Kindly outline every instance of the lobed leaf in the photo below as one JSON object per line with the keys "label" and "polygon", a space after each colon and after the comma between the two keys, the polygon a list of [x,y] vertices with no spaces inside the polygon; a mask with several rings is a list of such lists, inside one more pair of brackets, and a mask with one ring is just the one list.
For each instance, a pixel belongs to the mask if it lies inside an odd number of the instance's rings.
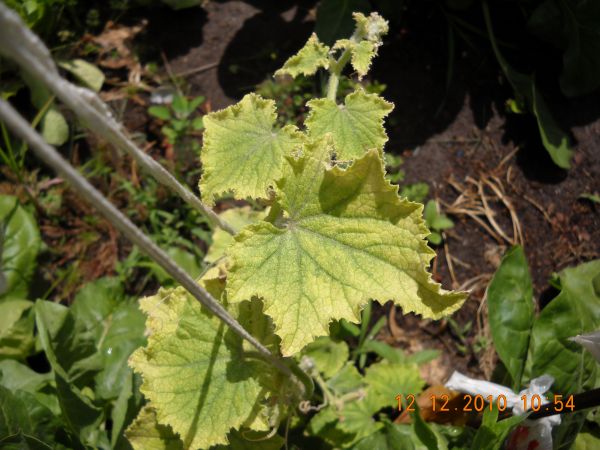
{"label": "lobed leaf", "polygon": [[329,54],[330,48],[319,41],[317,36],[314,32],[304,46],[297,54],[292,56],[284,63],[283,67],[275,72],[275,76],[288,74],[295,78],[301,74],[307,76],[315,74],[319,68],[329,69]]}
{"label": "lobed leaf", "polygon": [[341,49],[345,49],[351,52],[351,62],[352,66],[357,73],[361,80],[368,72],[370,68],[372,60],[376,55],[377,45],[371,41],[365,40],[358,42],[348,39],[344,39],[336,42],[334,49],[340,48]]}
{"label": "lobed leaf", "polygon": [[[254,211],[250,206],[235,208],[230,208],[220,214],[221,219],[231,226],[236,233],[240,231],[246,226],[256,221],[265,214],[258,211]],[[234,242],[233,236],[220,228],[216,228],[213,233],[212,238],[212,243],[205,257],[205,261],[209,263],[214,263],[224,256],[227,250]]]}
{"label": "lobed leaf", "polygon": [[392,407],[397,404],[396,396],[400,394],[404,396],[421,392],[425,385],[425,381],[421,378],[417,364],[391,363],[382,362],[371,365],[366,371],[364,378],[369,390],[367,394],[371,396],[381,408],[386,407]]}
{"label": "lobed leaf", "polygon": [[285,157],[291,155],[293,151],[299,147],[303,139],[302,135],[295,126],[287,126],[282,129],[274,128],[276,118],[275,103],[271,100],[266,100],[254,94],[248,94],[237,104],[220,111],[206,115],[203,119],[205,127],[202,161],[204,173],[200,182],[200,189],[205,203],[214,204],[216,197],[229,191],[238,199],[251,198],[265,198],[269,187],[281,176]]}
{"label": "lobed leaf", "polygon": [[147,404],[140,412],[138,416],[125,432],[127,438],[134,450],[183,450],[183,443],[173,431],[168,426],[159,424],[156,418],[156,412]]}
{"label": "lobed leaf", "polygon": [[371,297],[384,302],[391,299],[406,311],[413,311],[426,317],[439,318],[456,310],[464,302],[465,294],[444,291],[439,284],[432,281],[426,269],[434,253],[423,240],[429,233],[421,217],[422,206],[398,197],[397,188],[385,181],[381,157],[378,151],[372,150],[345,170],[339,168],[327,169],[325,163],[331,149],[324,140],[306,147],[307,156],[297,160],[291,159],[288,171],[278,186],[278,202],[273,208],[282,210],[281,217],[272,217],[270,222],[261,221],[244,229],[236,238],[236,244],[230,249],[231,267],[227,286],[228,298],[236,303],[254,297],[262,297],[266,313],[273,318],[277,333],[282,339],[283,355],[293,355],[317,337],[328,334],[330,320],[335,319],[360,320],[359,312]]}
{"label": "lobed leaf", "polygon": [[[182,288],[167,290],[161,289],[158,294],[141,300],[141,308],[148,315],[147,326],[150,333],[147,346],[136,351],[130,358],[130,366],[144,378],[141,390],[156,411],[158,423],[168,425],[182,438],[185,448],[205,448],[218,444],[226,444],[226,434],[232,429],[255,420],[264,392],[259,380],[262,375],[269,379],[276,376],[258,362],[247,358],[242,340],[219,320],[201,307],[199,303]],[[251,314],[245,303],[239,307],[238,320],[257,337],[265,339],[264,332],[270,328],[264,315]]]}
{"label": "lobed leaf", "polygon": [[331,133],[338,160],[348,160],[358,158],[364,155],[367,150],[374,149],[382,150],[387,138],[383,125],[383,119],[393,110],[393,105],[375,94],[368,94],[360,89],[347,95],[343,104],[338,105],[335,101],[325,98],[311,100],[306,104],[311,110],[306,120],[306,126],[310,137],[314,139],[320,138]]}
{"label": "lobed leaf", "polygon": [[318,370],[328,379],[338,373],[342,369],[349,357],[349,350],[348,346],[344,341],[336,342],[327,336],[323,336],[306,346],[303,350],[303,354],[311,358]]}

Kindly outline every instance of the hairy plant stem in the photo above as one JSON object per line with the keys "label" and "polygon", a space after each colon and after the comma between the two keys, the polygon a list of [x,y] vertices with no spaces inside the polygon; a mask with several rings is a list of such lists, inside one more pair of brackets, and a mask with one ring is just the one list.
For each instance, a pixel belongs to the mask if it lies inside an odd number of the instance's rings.
{"label": "hairy plant stem", "polygon": [[213,211],[202,203],[194,194],[161,165],[135,145],[112,116],[108,108],[94,92],[74,85],[61,77],[47,48],[35,34],[27,28],[16,13],[0,2],[0,53],[14,61],[37,80],[41,82],[63,102],[73,110],[86,127],[135,159],[140,166],[162,183],[178,194],[186,203],[203,213],[213,225],[218,227],[233,235],[236,232]]}
{"label": "hairy plant stem", "polygon": [[[159,247],[122,213],[116,208],[97,190],[72,166],[30,126],[9,103],[4,100],[0,99],[0,118],[19,138],[23,139],[38,156],[74,187],[77,192],[94,207],[112,224],[132,242],[157,263],[199,301],[205,307],[219,318],[237,334],[254,346],[263,357],[288,377],[301,378],[283,361],[274,355],[234,319],[220,303],[216,300],[201,286],[197,283]],[[304,380],[299,379],[300,383],[305,384]]]}
{"label": "hairy plant stem", "polygon": [[325,401],[324,406],[331,405],[339,411],[343,409],[343,408],[346,403],[364,398],[365,394],[364,389],[359,389],[355,391],[350,392],[338,397],[333,394],[327,385],[325,381],[317,371],[313,376],[319,387],[323,393]]}
{"label": "hairy plant stem", "polygon": [[[351,49],[345,48],[337,60],[331,57],[329,68],[330,75],[328,81],[327,98],[331,100],[336,101],[339,82],[343,70],[351,58]],[[358,42],[363,38],[356,30],[351,37],[350,40],[354,42]]]}

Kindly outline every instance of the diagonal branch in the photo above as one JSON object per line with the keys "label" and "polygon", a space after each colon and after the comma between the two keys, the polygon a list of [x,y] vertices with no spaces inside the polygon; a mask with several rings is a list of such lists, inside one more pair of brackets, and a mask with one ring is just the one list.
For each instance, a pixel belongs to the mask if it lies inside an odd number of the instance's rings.
{"label": "diagonal branch", "polygon": [[232,235],[235,233],[231,226],[222,220],[216,213],[206,206],[186,187],[182,184],[160,164],[136,146],[126,135],[119,124],[115,121],[108,108],[94,92],[74,85],[61,77],[48,50],[38,37],[25,26],[18,15],[0,1],[0,53],[15,61],[24,70],[40,81],[66,105],[73,110],[86,127],[109,142],[117,148],[131,155],[143,169],[147,171],[160,182],[178,194],[187,203],[207,216],[212,224],[221,228]]}

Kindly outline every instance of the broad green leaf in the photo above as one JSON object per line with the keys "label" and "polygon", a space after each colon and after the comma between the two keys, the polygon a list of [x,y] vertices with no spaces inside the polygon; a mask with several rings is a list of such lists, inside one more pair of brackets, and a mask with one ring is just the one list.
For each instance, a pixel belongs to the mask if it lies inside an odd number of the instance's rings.
{"label": "broad green leaf", "polygon": [[354,446],[354,450],[416,450],[418,440],[408,425],[400,425],[389,423],[385,423],[384,428],[362,440]]}
{"label": "broad green leaf", "polygon": [[340,428],[340,418],[334,408],[329,406],[322,409],[313,416],[308,424],[307,429],[312,435],[318,436],[333,447],[338,447],[347,448],[347,445],[354,440],[354,433],[346,432]]}
{"label": "broad green leaf", "polygon": [[264,99],[254,94],[248,94],[237,104],[220,111],[204,116],[205,133],[202,153],[203,175],[199,185],[204,201],[210,204],[214,204],[216,197],[229,191],[238,199],[251,198],[266,198],[268,189],[281,177],[285,158],[301,145],[303,138],[295,126],[287,126],[282,129],[275,128],[276,113],[274,101]]}
{"label": "broad green leaf", "polygon": [[413,424],[413,432],[416,438],[424,445],[427,450],[443,450],[447,450],[447,446],[443,449],[441,447],[439,444],[438,438],[436,434],[431,428],[423,419],[420,413],[418,404],[416,402],[415,407],[415,412],[411,413],[411,416]]}
{"label": "broad green leaf", "polygon": [[76,59],[59,63],[60,67],[68,71],[75,76],[75,77],[83,86],[87,87],[96,92],[99,92],[104,82],[105,77],[102,71],[96,66],[82,59]]}
{"label": "broad green leaf", "polygon": [[120,395],[122,384],[131,376],[127,361],[132,352],[138,347],[145,343],[144,330],[145,317],[138,307],[136,303],[124,297],[122,283],[116,278],[102,278],[86,285],[83,289],[79,291],[70,310],[77,324],[78,333],[91,336],[95,344],[95,348],[101,359],[101,371],[95,376],[96,386],[96,394],[100,397],[106,399],[115,399]]}
{"label": "broad green leaf", "polygon": [[178,118],[182,118],[188,115],[190,111],[189,110],[189,103],[186,97],[182,95],[175,95],[172,101],[171,106]]}
{"label": "broad green leaf", "polygon": [[67,380],[72,381],[77,388],[81,389],[92,384],[93,376],[103,368],[102,356],[98,353],[95,339],[98,332],[102,330],[102,324],[90,326],[84,321],[78,320],[73,315],[77,308],[70,309],[57,303],[38,301],[35,306],[36,322],[43,321],[44,328],[47,332],[42,340],[46,353],[51,352],[56,364],[64,371],[64,376]]}
{"label": "broad green leaf", "polygon": [[573,0],[566,2],[554,0],[547,0],[540,3],[530,16],[528,26],[536,35],[550,42],[563,51],[563,64],[560,82],[563,93],[569,97],[573,97],[593,93],[600,85],[600,7],[598,2],[582,0]]}
{"label": "broad green leaf", "polygon": [[338,105],[335,101],[325,98],[310,100],[307,105],[311,110],[305,122],[309,135],[313,138],[319,138],[331,133],[338,160],[349,160],[361,157],[370,149],[382,149],[387,139],[382,120],[393,110],[393,105],[375,94],[369,94],[360,89],[345,96],[344,104]]}
{"label": "broad green leaf", "polygon": [[310,357],[319,371],[328,379],[340,371],[346,362],[349,356],[349,352],[348,345],[344,342],[336,342],[325,336],[324,336],[317,339],[305,347],[302,352],[304,355]]}
{"label": "broad green leaf", "polygon": [[32,393],[38,390],[47,384],[52,378],[51,373],[42,374],[35,372],[25,365],[13,360],[4,360],[0,362],[0,384],[11,391],[21,390]]}
{"label": "broad green leaf", "polygon": [[560,167],[566,169],[570,168],[570,160],[572,155],[572,151],[569,147],[569,138],[559,127],[548,108],[532,76],[521,73],[515,70],[502,55],[497,44],[492,28],[489,10],[486,3],[484,3],[484,14],[488,30],[488,34],[497,60],[509,82],[521,100],[525,102],[536,118],[543,144],[554,162]]}
{"label": "broad green leaf", "polygon": [[320,39],[328,45],[333,45],[336,40],[343,38],[349,38],[353,33],[355,26],[355,22],[353,18],[353,13],[357,11],[367,12],[372,8],[368,0],[321,0],[317,9],[315,30]]}
{"label": "broad green leaf", "polygon": [[343,395],[353,391],[357,391],[362,388],[366,387],[363,378],[357,369],[355,365],[348,361],[340,370],[327,381],[328,388],[338,395]]}
{"label": "broad green leaf", "polygon": [[54,379],[52,372],[41,374],[35,372],[25,365],[13,360],[0,361],[0,384],[14,393],[21,391],[27,392],[33,395],[38,402],[50,410],[56,415],[60,415],[60,409],[55,390],[51,385]]}
{"label": "broad green leaf", "polygon": [[522,247],[513,247],[505,255],[488,288],[487,294],[488,314],[490,326],[496,350],[501,360],[511,376],[511,386],[514,392],[520,391],[522,377],[528,350],[531,330],[534,319],[533,287],[526,258]]}
{"label": "broad green leaf", "polygon": [[377,45],[371,41],[365,40],[358,42],[348,39],[344,39],[336,42],[334,49],[343,49],[349,51],[351,54],[351,62],[352,66],[358,75],[359,79],[362,79],[368,72],[370,68],[372,60],[376,55]]}
{"label": "broad green leaf", "polygon": [[27,298],[29,283],[36,265],[36,261],[41,242],[38,228],[34,219],[27,211],[20,206],[16,197],[5,195],[0,195],[0,297],[7,296],[19,298]]}
{"label": "broad green leaf", "polygon": [[532,108],[537,120],[538,125],[543,144],[550,155],[554,163],[560,167],[566,169],[570,168],[570,163],[573,152],[570,147],[569,142],[569,138],[565,132],[557,124],[540,92],[534,82],[532,82]]}
{"label": "broad green leaf", "polygon": [[170,110],[167,106],[161,105],[153,105],[148,108],[148,113],[153,116],[159,119],[167,121],[171,118],[171,114]]}
{"label": "broad green leaf", "polygon": [[324,162],[330,149],[323,141],[306,147],[308,156],[298,160],[290,160],[291,165],[285,178],[280,182],[277,207],[283,209],[283,217],[274,219],[274,223],[260,222],[249,226],[236,236],[236,243],[230,250],[231,266],[227,287],[229,301],[239,302],[256,296],[263,298],[266,314],[273,318],[277,334],[282,338],[282,351],[285,356],[295,354],[315,338],[329,333],[329,324],[332,319],[358,321],[360,309],[373,297],[383,302],[391,299],[406,311],[413,311],[426,317],[438,318],[457,310],[466,294],[447,292],[432,280],[426,269],[434,253],[423,240],[428,233],[421,217],[422,206],[399,198],[396,187],[391,186],[384,178],[381,156],[377,150],[370,151],[346,170],[338,168],[327,169]]}
{"label": "broad green leaf", "polygon": [[[244,357],[245,348],[240,338],[223,324],[220,320],[203,309],[199,303],[182,288],[160,290],[157,295],[142,299],[140,305],[148,317],[146,324],[150,334],[147,346],[136,351],[130,358],[130,366],[143,377],[142,392],[156,411],[158,423],[169,425],[183,440],[185,448],[206,448],[213,445],[226,443],[226,436],[229,431],[255,419],[264,393],[258,379],[262,374],[265,378],[274,377],[265,365]],[[262,323],[249,314],[249,303],[239,307],[238,320],[260,339],[259,330],[269,330],[266,318],[262,316]]]}
{"label": "broad green leaf", "polygon": [[120,391],[116,400],[112,404],[111,417],[112,423],[111,436],[111,446],[114,448],[123,448],[125,438],[124,430],[131,424],[139,413],[144,403],[144,400],[139,388],[141,384],[141,377],[134,373],[130,368],[129,372],[123,379],[119,380],[120,386]]}
{"label": "broad green leaf", "polygon": [[291,57],[284,63],[283,67],[275,72],[275,76],[288,74],[295,78],[301,74],[307,76],[315,74],[319,68],[329,69],[329,54],[330,48],[319,41],[317,36],[314,32],[304,46],[299,52]]}
{"label": "broad green leaf", "polygon": [[482,423],[474,437],[470,450],[497,450],[501,448],[509,433],[520,423],[525,420],[525,416],[512,416],[506,419],[498,421],[498,409],[491,411],[486,409],[482,419]]}
{"label": "broad green leaf", "polygon": [[561,291],[541,312],[533,326],[530,345],[531,379],[546,373],[556,378],[551,390],[561,394],[572,394],[597,387],[598,367],[592,355],[569,338],[577,335],[589,333],[600,329],[600,293],[594,289],[594,279],[600,276],[600,259],[560,271]]}
{"label": "broad green leaf", "polygon": [[8,299],[0,302],[0,359],[9,358],[24,359],[32,352],[35,343],[33,334],[34,320],[31,310],[33,303],[26,300]]}
{"label": "broad green leaf", "polygon": [[[252,210],[251,206],[242,206],[244,207],[231,208],[223,212],[219,216],[232,227],[237,234],[240,231],[248,225],[255,222],[265,215],[264,213]],[[220,228],[216,228],[212,237],[212,243],[205,257],[205,261],[209,263],[214,263],[225,255],[227,249],[235,242],[233,236]]]}
{"label": "broad green leaf", "polygon": [[368,387],[368,396],[372,397],[380,407],[392,407],[397,405],[396,396],[400,394],[404,396],[411,394],[416,395],[420,393],[425,385],[425,381],[421,378],[417,364],[404,364],[381,362],[372,365],[367,368],[364,379]]}
{"label": "broad green leaf", "polygon": [[339,428],[345,432],[354,434],[354,443],[380,430],[383,426],[382,422],[375,420],[374,414],[381,409],[378,401],[368,395],[365,398],[347,403],[345,404],[343,409],[339,414]]}
{"label": "broad green leaf", "polygon": [[61,408],[62,415],[69,430],[80,439],[83,444],[95,447],[100,442],[106,441],[106,432],[99,427],[104,419],[102,409],[94,405],[92,401],[72,382],[64,368],[60,365],[51,336],[57,325],[67,317],[62,309],[68,309],[52,302],[42,301],[37,301],[35,306],[36,320],[36,326],[42,347],[54,373],[57,394]]}
{"label": "broad green leaf", "polygon": [[175,433],[171,429],[169,426],[159,424],[156,417],[156,413],[153,408],[147,405],[140,412],[136,419],[128,428],[125,433],[128,440],[134,450],[183,450],[183,443]]}
{"label": "broad green leaf", "polygon": [[69,127],[63,115],[55,107],[51,107],[42,119],[40,125],[41,135],[48,144],[55,146],[60,146],[67,142],[69,135]]}

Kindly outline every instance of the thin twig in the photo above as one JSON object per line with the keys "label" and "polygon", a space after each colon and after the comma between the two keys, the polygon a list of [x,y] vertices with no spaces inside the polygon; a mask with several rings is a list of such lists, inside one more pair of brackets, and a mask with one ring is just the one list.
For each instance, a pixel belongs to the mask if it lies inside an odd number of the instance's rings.
{"label": "thin twig", "polygon": [[140,167],[146,170],[160,182],[170,188],[191,206],[205,214],[213,225],[221,228],[231,234],[235,234],[234,230],[213,211],[202,203],[188,188],[183,185],[159,163],[138,148],[130,138],[126,136],[121,127],[113,118],[108,108],[95,93],[90,90],[76,86],[61,77],[48,50],[38,37],[26,27],[16,13],[0,2],[0,53],[13,60],[26,71],[40,81],[74,112],[86,127],[112,144],[132,156],[138,163]]}
{"label": "thin twig", "polygon": [[180,72],[174,74],[174,76],[182,78],[192,75],[204,72],[205,71],[218,67],[220,63],[220,61],[216,61],[202,66],[190,69]]}

